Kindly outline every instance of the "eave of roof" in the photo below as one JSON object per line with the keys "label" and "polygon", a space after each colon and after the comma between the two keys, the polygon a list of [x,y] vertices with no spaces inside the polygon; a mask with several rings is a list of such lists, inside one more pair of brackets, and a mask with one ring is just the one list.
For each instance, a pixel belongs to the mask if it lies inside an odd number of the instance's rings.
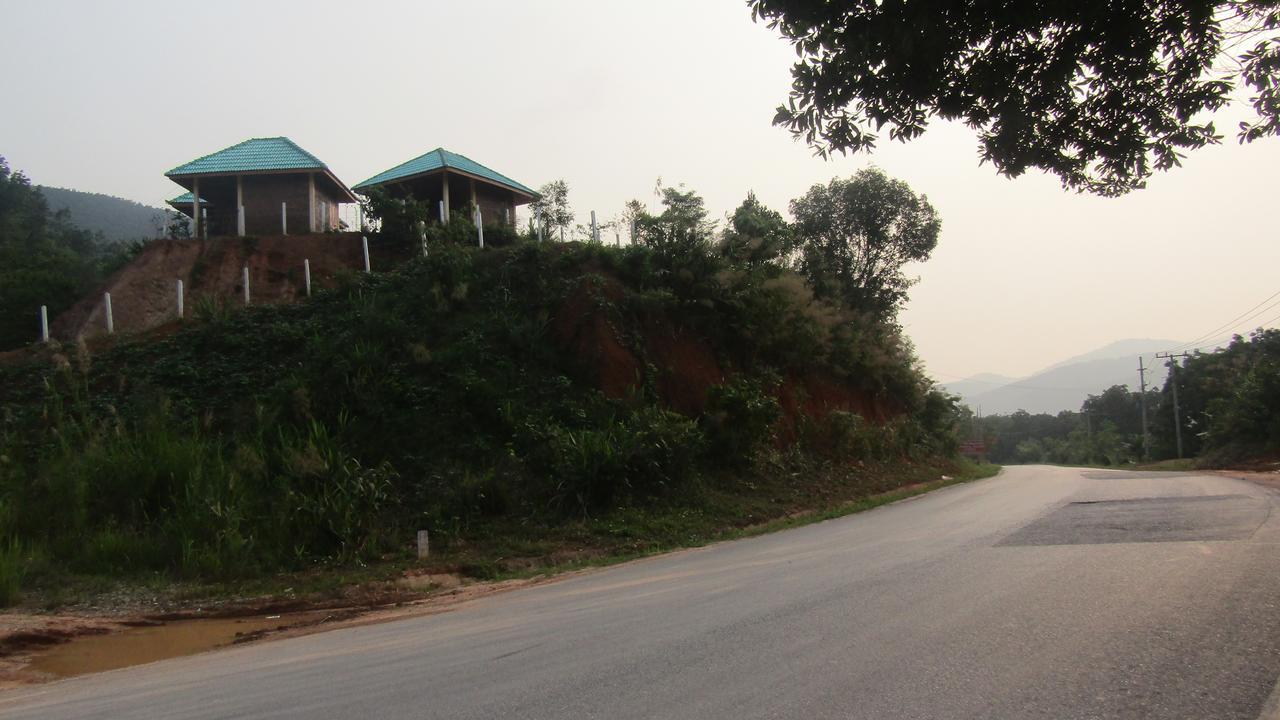
{"label": "eave of roof", "polygon": [[398,182],[444,170],[450,170],[475,177],[509,189],[532,198],[538,198],[538,193],[530,188],[467,157],[441,148],[436,149],[389,169],[353,186],[353,190],[359,191],[394,182]]}

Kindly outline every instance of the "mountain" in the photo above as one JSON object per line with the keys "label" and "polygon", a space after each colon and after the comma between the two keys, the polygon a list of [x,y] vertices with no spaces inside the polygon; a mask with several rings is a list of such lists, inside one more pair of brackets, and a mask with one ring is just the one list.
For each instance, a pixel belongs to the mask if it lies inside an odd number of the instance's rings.
{"label": "mountain", "polygon": [[145,205],[119,197],[70,189],[41,186],[39,188],[52,211],[66,209],[69,213],[71,222],[78,227],[95,232],[100,232],[108,242],[118,242],[159,237],[172,211]]}
{"label": "mountain", "polygon": [[1015,382],[1019,379],[994,373],[979,373],[979,374],[954,382],[943,384],[943,388],[946,392],[966,398]]}
{"label": "mountain", "polygon": [[1004,414],[1022,410],[1032,413],[1057,413],[1064,410],[1077,411],[1089,394],[1099,394],[1113,385],[1126,385],[1136,390],[1138,386],[1138,357],[1142,355],[1147,369],[1147,388],[1162,387],[1167,371],[1162,362],[1154,358],[1154,353],[1179,345],[1179,341],[1154,339],[1127,339],[1112,343],[1096,350],[1061,361],[1027,377],[984,389],[972,381],[984,376],[978,376],[946,386],[949,391],[960,395],[969,406],[986,414]]}

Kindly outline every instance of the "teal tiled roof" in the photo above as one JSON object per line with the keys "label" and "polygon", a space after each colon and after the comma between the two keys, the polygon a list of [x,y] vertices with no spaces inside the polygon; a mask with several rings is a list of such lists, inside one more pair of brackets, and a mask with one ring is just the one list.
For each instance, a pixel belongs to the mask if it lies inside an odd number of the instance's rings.
{"label": "teal tiled roof", "polygon": [[[193,201],[193,195],[190,191],[166,201],[171,205],[190,205]],[[201,198],[200,202],[202,206],[209,204],[206,198]]]}
{"label": "teal tiled roof", "polygon": [[477,176],[522,193],[537,197],[537,192],[466,157],[442,148],[438,148],[376,175],[354,186],[354,190],[368,189],[383,184],[447,168]]}
{"label": "teal tiled roof", "polygon": [[286,137],[253,138],[177,167],[164,174],[169,177],[204,174],[282,170],[327,169],[326,165],[313,155],[304,150]]}

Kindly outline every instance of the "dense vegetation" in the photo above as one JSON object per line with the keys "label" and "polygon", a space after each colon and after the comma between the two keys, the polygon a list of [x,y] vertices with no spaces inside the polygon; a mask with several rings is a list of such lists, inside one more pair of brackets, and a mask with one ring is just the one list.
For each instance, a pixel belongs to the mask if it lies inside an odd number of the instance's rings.
{"label": "dense vegetation", "polygon": [[[750,199],[718,235],[695,194],[675,190],[664,196],[663,213],[639,217],[639,244],[625,248],[535,242],[507,231],[503,247],[478,250],[464,214],[427,230],[427,254],[384,274],[350,276],[305,304],[234,311],[210,304],[175,333],[91,350],[82,344],[47,351],[22,364],[0,366],[0,535],[29,570],[54,567],[83,572],[158,572],[220,579],[331,562],[364,561],[403,551],[414,529],[430,528],[437,547],[458,548],[500,535],[516,537],[591,519],[624,539],[629,531],[616,517],[672,518],[719,510],[726,495],[758,493],[765,517],[789,512],[785,499],[791,491],[833,476],[862,495],[894,488],[905,477],[873,472],[879,464],[953,457],[956,407],[921,376],[891,314],[818,298],[784,255],[756,256],[741,251],[790,234],[780,216]],[[414,207],[390,202],[378,243],[420,243]]]}
{"label": "dense vegetation", "polygon": [[[1175,373],[1170,374],[1162,390],[1148,390],[1147,407],[1151,448],[1147,459],[1159,461],[1177,457],[1177,438],[1174,419],[1173,389],[1176,381],[1184,457],[1197,458],[1202,465],[1221,466],[1280,453],[1280,330],[1262,328],[1246,338],[1237,336],[1228,347],[1211,353],[1197,353],[1180,361]],[[987,438],[991,460],[1003,463],[1048,462],[1052,463],[1119,465],[1143,460],[1140,396],[1124,386],[1115,386],[1096,396],[1089,396],[1079,412],[1064,412],[1056,415],[1020,413],[983,417],[971,431]]]}
{"label": "dense vegetation", "polygon": [[101,236],[73,225],[66,210],[53,212],[43,194],[20,172],[13,172],[0,156],[0,350],[13,349],[39,338],[39,307],[46,304],[51,319],[96,287],[109,273],[129,259],[136,248],[131,245],[107,245]]}

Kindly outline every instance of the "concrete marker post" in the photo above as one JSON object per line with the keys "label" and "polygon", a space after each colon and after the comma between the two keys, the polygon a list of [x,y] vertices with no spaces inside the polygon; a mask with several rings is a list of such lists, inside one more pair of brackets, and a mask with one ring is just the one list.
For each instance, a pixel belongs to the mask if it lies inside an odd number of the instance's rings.
{"label": "concrete marker post", "polygon": [[48,313],[46,305],[40,305],[40,318],[41,340],[42,343],[47,343],[49,340]]}
{"label": "concrete marker post", "polygon": [[311,272],[309,259],[304,259],[304,279],[305,289],[307,297],[311,297]]}
{"label": "concrete marker post", "polygon": [[281,235],[287,235],[287,202],[281,202]]}
{"label": "concrete marker post", "polygon": [[114,333],[114,325],[112,307],[110,292],[104,292],[104,298],[103,296],[105,318],[106,330],[109,335]]}
{"label": "concrete marker post", "polygon": [[243,300],[245,306],[250,305],[250,292],[249,281],[250,277],[248,265],[245,265],[242,270],[242,278]]}
{"label": "concrete marker post", "polygon": [[474,216],[475,225],[478,232],[478,242],[479,248],[484,249],[484,235],[482,221],[482,214],[480,208],[476,205]]}
{"label": "concrete marker post", "polygon": [[367,239],[367,236],[362,236],[362,248],[364,272],[369,274],[371,270],[369,251]]}
{"label": "concrete marker post", "polygon": [[439,219],[442,224],[447,223],[445,204],[443,200],[438,202]]}
{"label": "concrete marker post", "polygon": [[184,319],[184,282],[181,278],[176,280],[177,317],[180,319]]}
{"label": "concrete marker post", "polygon": [[598,244],[600,240],[596,216],[596,212],[592,209],[591,214],[591,241]]}
{"label": "concrete marker post", "polygon": [[425,530],[419,530],[417,533],[417,557],[420,559],[426,559],[429,555],[429,531]]}
{"label": "concrete marker post", "polygon": [[245,209],[243,205],[237,207],[237,233],[239,237],[244,237],[246,233],[245,228]]}

